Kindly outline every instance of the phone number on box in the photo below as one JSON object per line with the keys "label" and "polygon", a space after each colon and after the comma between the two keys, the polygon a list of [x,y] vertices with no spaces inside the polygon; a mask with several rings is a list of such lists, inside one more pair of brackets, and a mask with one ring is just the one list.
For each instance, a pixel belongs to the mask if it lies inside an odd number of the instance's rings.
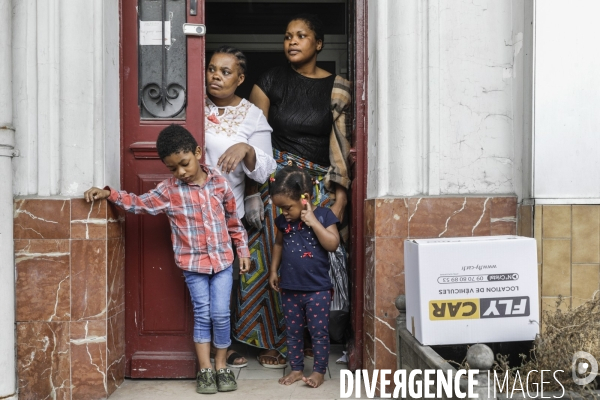
{"label": "phone number on box", "polygon": [[517,273],[506,273],[504,274],[492,274],[470,275],[464,275],[442,276],[438,277],[437,281],[441,284],[464,283],[492,282],[507,281],[511,281],[518,280],[519,276]]}

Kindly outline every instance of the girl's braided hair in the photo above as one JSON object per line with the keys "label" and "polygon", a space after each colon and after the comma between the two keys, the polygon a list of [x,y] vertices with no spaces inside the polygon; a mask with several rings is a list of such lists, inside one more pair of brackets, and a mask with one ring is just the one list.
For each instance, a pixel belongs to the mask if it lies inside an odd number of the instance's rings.
{"label": "girl's braided hair", "polygon": [[307,193],[312,194],[312,179],[310,175],[307,171],[296,166],[287,166],[278,171],[275,177],[275,180],[271,182],[270,191],[270,196],[283,195],[295,200],[299,200],[302,194]]}

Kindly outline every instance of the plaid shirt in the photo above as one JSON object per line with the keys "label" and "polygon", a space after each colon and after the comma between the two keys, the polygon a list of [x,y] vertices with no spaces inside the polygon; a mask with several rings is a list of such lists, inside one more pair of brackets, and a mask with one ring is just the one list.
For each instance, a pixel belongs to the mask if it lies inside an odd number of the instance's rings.
{"label": "plaid shirt", "polygon": [[208,175],[206,182],[201,187],[193,183],[189,185],[174,177],[164,180],[149,192],[139,196],[110,188],[111,194],[107,199],[128,212],[155,215],[165,212],[171,227],[171,237],[177,266],[184,270],[207,274],[216,273],[227,268],[232,264],[234,257],[231,242],[232,237],[240,258],[249,256],[247,234],[237,214],[234,195],[226,179],[202,164],[201,167]]}

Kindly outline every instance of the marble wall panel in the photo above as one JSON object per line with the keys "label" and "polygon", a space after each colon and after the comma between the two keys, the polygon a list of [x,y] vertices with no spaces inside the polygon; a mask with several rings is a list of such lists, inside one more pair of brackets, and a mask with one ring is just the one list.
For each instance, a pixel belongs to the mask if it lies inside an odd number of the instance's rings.
{"label": "marble wall panel", "polygon": [[107,374],[107,322],[99,320],[71,322],[70,333],[71,354],[72,396],[73,400],[85,400],[106,398],[108,395]]}
{"label": "marble wall panel", "polygon": [[46,199],[42,200],[16,200],[14,208],[15,255],[16,267],[17,362],[20,392],[19,398],[30,399],[54,398],[59,399],[104,399],[123,383],[125,369],[124,276],[124,213],[105,201],[89,204],[80,199],[62,200]]}
{"label": "marble wall panel", "polygon": [[70,241],[65,239],[45,240],[32,239],[30,240],[15,240],[16,292],[16,321],[70,321]]}
{"label": "marble wall panel", "polygon": [[125,307],[125,243],[123,238],[107,239],[107,313],[109,318],[119,313],[124,311]]}
{"label": "marble wall panel", "polygon": [[408,237],[408,204],[405,198],[387,198],[385,199],[375,199],[375,235],[378,237],[399,237],[404,238]]}
{"label": "marble wall panel", "polygon": [[17,324],[17,366],[19,399],[35,400],[44,399],[71,400],[70,367],[69,322],[26,322]]}
{"label": "marble wall panel", "polygon": [[107,290],[107,272],[106,270],[107,240],[71,240],[71,263],[72,275],[71,306],[72,320],[75,321],[87,319],[97,319],[106,318]]}
{"label": "marble wall panel", "polygon": [[375,215],[374,208],[375,200],[371,199],[365,201],[364,216],[364,220],[365,236],[370,237],[374,237],[375,225]]}
{"label": "marble wall panel", "polygon": [[363,355],[363,369],[367,369],[371,374],[375,366],[375,327],[374,318],[371,313],[365,312],[364,315],[364,332]]}
{"label": "marble wall panel", "polygon": [[397,363],[397,358],[395,350],[395,341],[390,347],[389,343],[386,343],[377,336],[375,344],[375,351],[376,355],[375,362],[375,369],[390,369],[393,371],[395,370]]}
{"label": "marble wall panel", "polygon": [[376,346],[376,368],[381,369],[388,369],[395,370],[397,359],[396,338],[396,331],[395,326],[396,322],[395,318],[383,318],[375,316],[375,325],[376,345],[382,345],[379,347]]}
{"label": "marble wall panel", "polygon": [[365,240],[365,275],[363,285],[364,283],[364,310],[374,315],[375,307],[375,298],[376,294],[375,285],[375,249],[376,243],[375,238],[366,237]]}
{"label": "marble wall panel", "polygon": [[376,237],[375,256],[376,273],[375,276],[375,317],[384,317],[382,318],[394,317],[398,315],[398,311],[395,305],[395,301],[398,295],[405,294],[404,257],[404,239],[396,238],[392,238]]}
{"label": "marble wall panel", "polygon": [[516,222],[497,221],[491,223],[490,234],[494,236],[499,235],[517,235],[517,226]]}
{"label": "marble wall panel", "polygon": [[105,239],[107,236],[107,202],[103,201],[87,202],[83,199],[71,199],[71,239]]}
{"label": "marble wall panel", "polygon": [[517,197],[496,197],[491,199],[490,204],[490,235],[517,235]]}
{"label": "marble wall panel", "polygon": [[492,221],[500,219],[503,219],[511,221],[515,221],[517,214],[517,206],[518,206],[516,197],[492,197],[490,200],[490,217]]}
{"label": "marble wall panel", "polygon": [[490,232],[490,198],[464,197],[450,198],[412,198],[408,199],[409,238],[418,238],[453,237],[476,236],[488,236]]}
{"label": "marble wall panel", "polygon": [[20,199],[15,201],[13,209],[14,223],[14,239],[70,239],[70,200],[48,200]]}
{"label": "marble wall panel", "polygon": [[124,237],[125,223],[125,211],[119,208],[110,202],[106,202],[107,204],[107,238],[115,238]]}
{"label": "marble wall panel", "polygon": [[107,324],[107,383],[107,389],[109,396],[124,382],[125,366],[126,361],[125,356],[125,313],[121,312],[108,319]]}

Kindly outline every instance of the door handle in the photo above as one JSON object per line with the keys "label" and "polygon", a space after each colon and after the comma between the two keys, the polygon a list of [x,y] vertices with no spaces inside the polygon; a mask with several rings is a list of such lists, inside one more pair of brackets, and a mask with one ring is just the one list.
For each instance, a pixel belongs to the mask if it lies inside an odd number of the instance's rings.
{"label": "door handle", "polygon": [[198,5],[198,0],[190,0],[190,15],[194,16],[197,15]]}

